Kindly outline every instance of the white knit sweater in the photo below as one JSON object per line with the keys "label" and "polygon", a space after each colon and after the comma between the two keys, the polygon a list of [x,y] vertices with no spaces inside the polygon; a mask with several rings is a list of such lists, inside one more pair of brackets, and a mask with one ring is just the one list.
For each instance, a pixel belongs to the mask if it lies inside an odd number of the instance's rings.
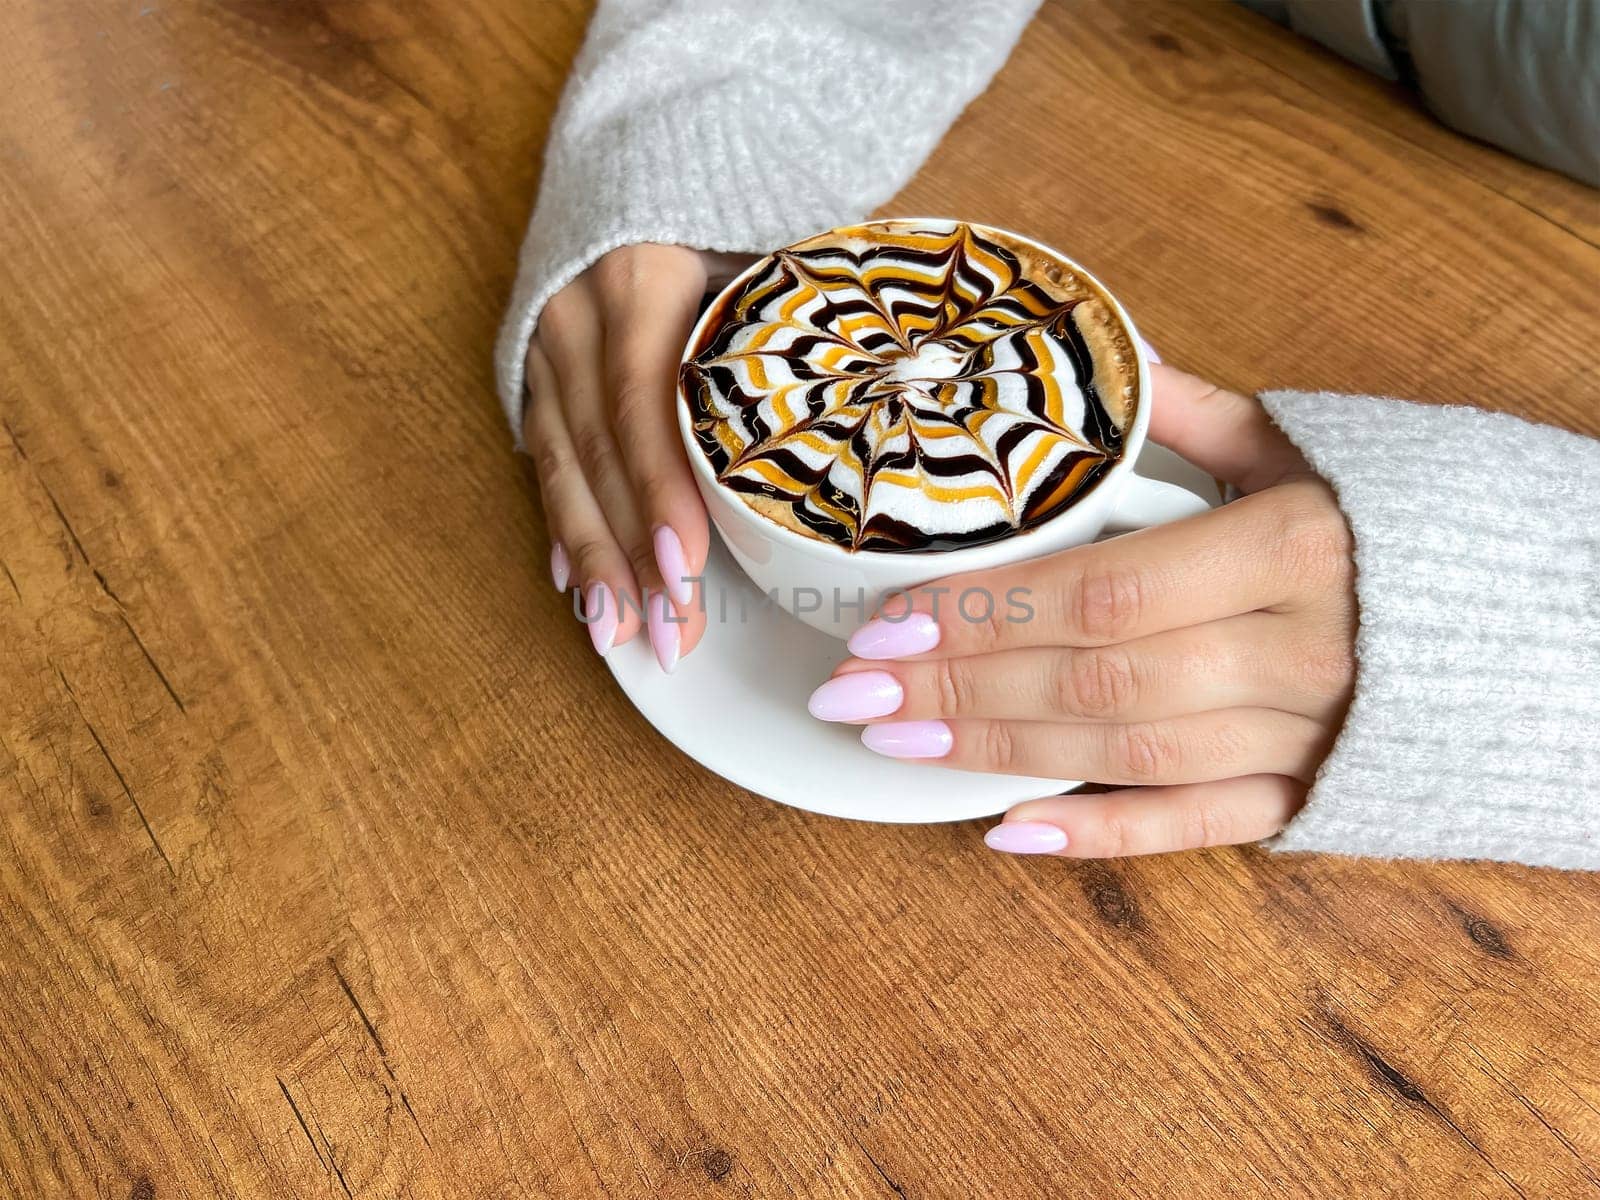
{"label": "white knit sweater", "polygon": [[[1335,490],[1355,536],[1360,610],[1357,689],[1346,723],[1302,813],[1271,844],[1278,849],[1412,857],[1482,857],[1569,868],[1600,868],[1600,443],[1498,414],[1330,394],[1275,392],[1263,397],[1269,412]],[[496,355],[501,398],[520,437],[524,354],[539,313],[549,297],[608,249],[642,240],[760,254],[825,228],[858,220],[896,193],[1009,54],[1038,0],[914,0],[917,20],[906,19],[912,0],[602,0],[561,102],[547,145],[540,192]],[[1510,491],[1485,489],[1480,456],[1493,443]]]}

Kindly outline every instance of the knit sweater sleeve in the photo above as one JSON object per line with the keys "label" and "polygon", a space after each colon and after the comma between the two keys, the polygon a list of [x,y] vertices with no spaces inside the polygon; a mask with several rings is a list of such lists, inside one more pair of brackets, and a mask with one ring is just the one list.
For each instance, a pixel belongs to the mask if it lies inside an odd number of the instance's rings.
{"label": "knit sweater sleeve", "polygon": [[1344,727],[1300,815],[1271,844],[1275,849],[1398,857],[1495,859],[1564,868],[1600,869],[1600,442],[1496,413],[1364,397],[1284,392],[1263,395],[1268,412],[1334,489],[1354,536],[1359,612],[1357,687]]}
{"label": "knit sweater sleeve", "polygon": [[496,352],[498,389],[514,433],[520,440],[525,350],[545,301],[597,258],[620,245],[654,240],[712,250],[763,253],[820,230],[859,219],[901,188],[968,102],[984,88],[1008,55],[1039,0],[920,0],[916,3],[864,4],[855,0],[601,0],[560,102],[546,145],[540,190]]}

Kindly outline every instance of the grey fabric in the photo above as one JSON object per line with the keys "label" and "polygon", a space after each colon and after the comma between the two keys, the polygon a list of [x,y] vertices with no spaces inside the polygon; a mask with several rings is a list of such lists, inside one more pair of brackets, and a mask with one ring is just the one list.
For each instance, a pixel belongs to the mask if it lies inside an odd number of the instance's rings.
{"label": "grey fabric", "polygon": [[1367,70],[1391,80],[1399,78],[1399,73],[1382,36],[1374,5],[1367,0],[1287,0],[1286,6],[1289,25],[1297,32],[1316,41]]}
{"label": "grey fabric", "polygon": [[1565,868],[1600,869],[1600,480],[1600,442],[1503,414],[1325,393],[1274,392],[1261,396],[1271,416],[1333,488],[1354,535],[1359,613],[1356,692],[1338,740],[1319,772],[1307,804],[1270,848],[1412,858],[1486,858]]}
{"label": "grey fabric", "polygon": [[1347,59],[1387,79],[1404,79],[1415,86],[1432,112],[1450,127],[1595,186],[1600,186],[1600,0],[1241,0],[1245,5],[1313,39]]}
{"label": "grey fabric", "polygon": [[1453,128],[1600,187],[1600,0],[1397,0],[1388,19],[1411,64],[1416,83],[1431,111]]}
{"label": "grey fabric", "polygon": [[604,253],[624,244],[653,241],[760,254],[826,228],[858,220],[904,185],[966,104],[987,85],[1016,42],[1039,0],[917,0],[916,5],[863,3],[849,0],[601,0],[567,84],[546,144],[539,198],[523,245],[514,292],[498,340],[495,361],[502,404],[520,443],[526,349],[545,301]]}

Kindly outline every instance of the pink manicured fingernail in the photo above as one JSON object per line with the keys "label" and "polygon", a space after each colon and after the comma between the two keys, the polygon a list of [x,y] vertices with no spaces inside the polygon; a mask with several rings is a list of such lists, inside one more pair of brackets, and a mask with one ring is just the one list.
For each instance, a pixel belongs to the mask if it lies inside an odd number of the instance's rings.
{"label": "pink manicured fingernail", "polygon": [[597,652],[603,657],[611,650],[618,625],[618,610],[612,591],[604,582],[596,581],[589,586],[584,595],[584,610],[591,639]]}
{"label": "pink manicured fingernail", "polygon": [[984,838],[986,844],[994,850],[1016,854],[1045,854],[1058,852],[1066,848],[1068,841],[1066,833],[1056,826],[1036,821],[1005,822],[987,831]]}
{"label": "pink manicured fingernail", "polygon": [[657,566],[668,592],[677,605],[687,605],[692,597],[692,584],[688,578],[690,573],[681,541],[670,525],[656,526],[653,536],[653,548]]}
{"label": "pink manicured fingernail", "polygon": [[953,734],[948,724],[940,720],[902,721],[867,726],[863,730],[861,740],[868,749],[889,757],[913,759],[941,758],[949,753],[953,745]]}
{"label": "pink manicured fingernail", "polygon": [[550,568],[554,583],[560,593],[566,593],[570,580],[570,561],[564,545],[558,540],[553,543],[550,558]]}
{"label": "pink manicured fingernail", "polygon": [[1163,359],[1152,344],[1142,338],[1140,340],[1146,353],[1147,358],[1153,363],[1162,363]]}
{"label": "pink manicured fingernail", "polygon": [[671,674],[678,662],[680,653],[679,625],[669,607],[667,595],[663,592],[655,592],[649,595],[647,624],[652,648],[663,672]]}
{"label": "pink manicured fingernail", "polygon": [[903,700],[903,688],[893,676],[881,671],[862,671],[839,676],[824,683],[813,692],[808,702],[808,710],[813,716],[826,721],[854,721],[889,715],[899,708]]}
{"label": "pink manicured fingernail", "polygon": [[848,650],[857,657],[876,660],[898,658],[931,650],[940,643],[940,631],[937,621],[930,613],[914,612],[902,619],[876,618],[860,628],[848,640]]}

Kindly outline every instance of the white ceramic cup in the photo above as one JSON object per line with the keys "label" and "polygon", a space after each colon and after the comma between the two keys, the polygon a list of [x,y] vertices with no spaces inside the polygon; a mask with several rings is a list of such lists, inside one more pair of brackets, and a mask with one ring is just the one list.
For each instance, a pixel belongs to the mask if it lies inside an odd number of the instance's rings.
{"label": "white ceramic cup", "polygon": [[[1090,272],[1055,250],[1013,232],[966,222],[979,232],[993,231],[1063,263],[1097,290],[1128,331],[1137,356],[1139,383],[1132,427],[1125,430],[1122,456],[1092,489],[1037,526],[988,543],[944,551],[859,551],[799,534],[759,514],[719,480],[694,438],[690,405],[680,377],[677,399],[678,428],[711,521],[736,561],[756,585],[806,624],[842,639],[871,617],[884,598],[953,575],[1010,565],[1094,541],[1100,535],[1166,523],[1206,511],[1211,505],[1188,489],[1138,475],[1133,468],[1147,436],[1151,406],[1149,350],[1121,305]],[[698,344],[706,324],[722,310],[723,301],[769,264],[764,257],[733,279],[706,309],[689,336],[685,356]],[[893,218],[889,222],[945,232],[962,223],[945,219]]]}

